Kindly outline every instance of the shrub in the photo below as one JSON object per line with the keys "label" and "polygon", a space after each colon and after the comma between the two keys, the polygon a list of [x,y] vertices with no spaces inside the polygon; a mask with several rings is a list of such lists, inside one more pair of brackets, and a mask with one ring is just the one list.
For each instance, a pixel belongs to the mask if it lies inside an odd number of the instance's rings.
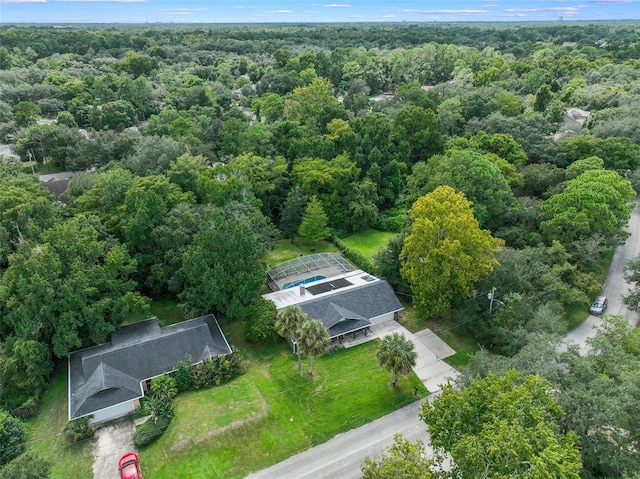
{"label": "shrub", "polygon": [[76,442],[92,437],[94,434],[95,430],[94,426],[90,424],[90,416],[85,416],[87,417],[78,418],[68,422],[64,429],[65,434],[74,442]]}
{"label": "shrub", "polygon": [[166,430],[170,424],[171,418],[165,417],[159,417],[155,420],[150,420],[137,427],[134,433],[134,444],[136,448],[142,448],[148,446],[160,437]]}
{"label": "shrub", "polygon": [[219,357],[214,359],[208,358],[198,365],[194,366],[194,380],[193,389],[206,388],[223,384],[238,376],[244,372],[244,365],[241,356],[235,351],[227,356]]}
{"label": "shrub", "polygon": [[147,396],[145,403],[145,409],[151,416],[151,421],[156,422],[162,418],[172,418],[174,414],[172,400],[166,396],[158,394],[158,395]]}
{"label": "shrub", "polygon": [[264,344],[277,342],[280,338],[276,332],[274,326],[276,319],[277,312],[275,304],[271,301],[261,298],[246,309],[244,334],[246,341],[252,343],[259,343]]}
{"label": "shrub", "polygon": [[178,391],[176,384],[176,380],[174,377],[164,374],[163,375],[156,377],[151,380],[151,388],[154,397],[162,397],[170,401],[174,398]]}
{"label": "shrub", "polygon": [[2,479],[49,479],[51,470],[51,463],[48,461],[30,453],[26,453],[19,456],[7,464],[0,472]]}
{"label": "shrub", "polygon": [[176,364],[176,369],[174,373],[175,384],[179,392],[188,390],[192,389],[193,385],[193,379],[192,358],[188,355],[186,355],[184,360],[180,361]]}
{"label": "shrub", "polygon": [[332,235],[331,240],[334,245],[338,248],[345,257],[356,265],[361,269],[365,271],[373,271],[373,266],[372,262],[360,253],[351,249],[336,235]]}
{"label": "shrub", "polygon": [[409,218],[405,209],[393,209],[387,210],[381,213],[379,219],[379,227],[381,230],[395,232],[400,232],[409,225]]}
{"label": "shrub", "polygon": [[16,457],[23,452],[24,448],[25,433],[23,424],[21,420],[10,415],[6,412],[0,409],[0,465],[4,465]]}

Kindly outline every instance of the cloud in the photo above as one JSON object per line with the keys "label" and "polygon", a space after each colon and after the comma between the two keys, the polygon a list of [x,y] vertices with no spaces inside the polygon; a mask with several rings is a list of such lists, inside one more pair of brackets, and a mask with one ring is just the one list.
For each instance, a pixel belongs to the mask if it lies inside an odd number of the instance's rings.
{"label": "cloud", "polygon": [[403,12],[408,13],[430,15],[436,14],[437,15],[470,15],[490,13],[486,10],[473,10],[469,9],[451,10],[444,9],[434,10],[405,9]]}
{"label": "cloud", "polygon": [[46,0],[0,0],[0,3],[12,3],[17,4],[36,3],[45,3],[48,1]]}
{"label": "cloud", "polygon": [[591,4],[597,5],[618,4],[622,4],[631,3],[635,0],[589,0],[590,5]]}
{"label": "cloud", "polygon": [[349,8],[352,6],[348,4],[324,4],[326,5],[322,5],[322,7],[327,8]]}
{"label": "cloud", "polygon": [[148,0],[55,0],[56,2],[79,3],[144,3]]}
{"label": "cloud", "polygon": [[288,14],[290,14],[294,12],[290,10],[278,10],[276,11],[275,12],[275,13]]}
{"label": "cloud", "polygon": [[505,12],[516,13],[522,12],[525,13],[552,13],[556,14],[561,13],[568,15],[577,14],[580,12],[579,8],[573,7],[548,7],[546,8],[509,8],[504,10]]}

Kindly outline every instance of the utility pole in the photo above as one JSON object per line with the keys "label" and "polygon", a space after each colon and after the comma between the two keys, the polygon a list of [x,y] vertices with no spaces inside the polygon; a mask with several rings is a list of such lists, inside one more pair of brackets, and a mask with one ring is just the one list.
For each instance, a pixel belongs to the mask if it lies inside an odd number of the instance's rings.
{"label": "utility pole", "polygon": [[490,301],[490,308],[489,312],[491,313],[493,308],[493,304],[495,295],[496,288],[494,287],[492,287],[491,292],[489,292],[487,296]]}

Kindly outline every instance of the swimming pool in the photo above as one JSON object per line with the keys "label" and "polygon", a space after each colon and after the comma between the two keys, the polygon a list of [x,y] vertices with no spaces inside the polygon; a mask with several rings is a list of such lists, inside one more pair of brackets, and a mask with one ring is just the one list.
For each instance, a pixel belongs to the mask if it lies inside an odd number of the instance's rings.
{"label": "swimming pool", "polygon": [[282,289],[287,289],[298,286],[302,284],[306,284],[327,278],[324,276],[318,275],[308,278],[292,282],[286,283],[283,285]]}

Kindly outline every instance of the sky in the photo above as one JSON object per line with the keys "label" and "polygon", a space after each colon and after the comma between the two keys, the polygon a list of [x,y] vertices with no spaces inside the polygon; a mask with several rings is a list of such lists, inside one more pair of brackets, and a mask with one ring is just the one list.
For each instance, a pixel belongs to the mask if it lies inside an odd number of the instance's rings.
{"label": "sky", "polygon": [[328,0],[324,2],[315,0],[0,0],[0,24],[15,23],[195,23],[351,22],[516,21],[599,20],[640,19],[640,0]]}

